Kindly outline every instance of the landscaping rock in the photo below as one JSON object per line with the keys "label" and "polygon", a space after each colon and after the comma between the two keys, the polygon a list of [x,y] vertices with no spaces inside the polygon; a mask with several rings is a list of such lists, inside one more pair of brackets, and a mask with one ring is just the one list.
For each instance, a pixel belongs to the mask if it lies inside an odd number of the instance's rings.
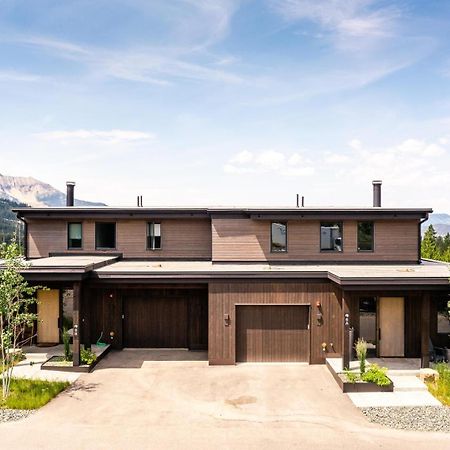
{"label": "landscaping rock", "polygon": [[419,407],[374,407],[360,408],[364,415],[372,422],[392,428],[407,430],[422,431],[437,431],[450,433],[450,408],[443,406],[423,406]]}
{"label": "landscaping rock", "polygon": [[28,410],[6,409],[0,409],[0,423],[2,423],[12,421],[17,421],[25,418],[32,414],[35,410]]}
{"label": "landscaping rock", "polygon": [[419,378],[424,382],[433,382],[439,379],[439,374],[436,370],[429,368],[421,368],[419,374]]}

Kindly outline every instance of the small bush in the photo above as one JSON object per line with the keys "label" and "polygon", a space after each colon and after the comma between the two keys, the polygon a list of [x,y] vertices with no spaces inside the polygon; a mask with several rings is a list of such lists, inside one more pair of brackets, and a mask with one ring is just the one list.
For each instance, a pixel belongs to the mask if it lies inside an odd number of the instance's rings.
{"label": "small bush", "polygon": [[439,363],[434,366],[434,368],[439,374],[439,379],[434,382],[427,383],[429,391],[440,401],[444,404],[450,406],[450,366],[445,363]]}
{"label": "small bush", "polygon": [[379,386],[386,386],[391,383],[390,379],[386,376],[387,368],[381,368],[376,364],[372,364],[368,370],[360,376],[363,381],[374,383]]}
{"label": "small bush", "polygon": [[365,373],[366,362],[367,350],[367,343],[364,339],[360,338],[359,338],[355,344],[354,349],[355,347],[356,354],[359,361],[361,376]]}
{"label": "small bush", "polygon": [[89,349],[81,349],[80,355],[81,361],[84,364],[90,365],[97,360],[97,355]]}
{"label": "small bush", "polygon": [[349,369],[344,369],[344,373],[348,382],[355,384],[359,379],[359,377],[357,373],[353,372]]}

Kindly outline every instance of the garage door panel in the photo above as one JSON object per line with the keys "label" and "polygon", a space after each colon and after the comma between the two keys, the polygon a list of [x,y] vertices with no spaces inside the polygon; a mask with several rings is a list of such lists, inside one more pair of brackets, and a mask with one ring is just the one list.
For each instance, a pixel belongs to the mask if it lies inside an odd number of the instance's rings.
{"label": "garage door panel", "polygon": [[141,347],[168,348],[188,348],[188,343],[187,329],[188,319],[187,301],[182,298],[146,298],[146,296],[127,296],[124,300],[124,336],[125,346],[137,348]]}
{"label": "garage door panel", "polygon": [[284,362],[309,361],[309,306],[298,306],[246,305],[236,307],[237,320],[236,329],[236,361],[259,362]]}

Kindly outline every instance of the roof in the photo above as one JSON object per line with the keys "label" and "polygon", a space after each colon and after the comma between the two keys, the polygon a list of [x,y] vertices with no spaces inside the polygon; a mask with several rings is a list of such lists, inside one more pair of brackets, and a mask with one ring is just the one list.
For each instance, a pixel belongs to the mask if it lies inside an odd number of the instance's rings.
{"label": "roof", "polygon": [[404,264],[353,265],[305,264],[235,263],[214,263],[210,261],[150,261],[118,260],[118,256],[61,256],[38,259],[30,262],[30,267],[24,272],[33,279],[46,279],[46,276],[71,277],[77,275],[79,279],[89,276],[101,280],[169,280],[180,279],[187,280],[238,279],[327,279],[341,286],[413,285],[418,286],[430,285],[437,286],[450,286],[450,265],[444,263],[424,262],[420,265]]}
{"label": "roof", "polygon": [[432,208],[395,208],[373,207],[268,207],[261,208],[255,207],[153,207],[149,208],[139,207],[49,207],[41,208],[23,207],[13,209],[19,217],[50,218],[66,218],[71,217],[86,218],[99,216],[112,218],[123,217],[131,218],[162,217],[178,218],[176,217],[206,218],[219,215],[241,215],[255,219],[275,217],[300,218],[306,217],[310,218],[326,216],[341,217],[370,216],[381,218],[395,218],[401,216],[420,218],[426,218],[432,212]]}

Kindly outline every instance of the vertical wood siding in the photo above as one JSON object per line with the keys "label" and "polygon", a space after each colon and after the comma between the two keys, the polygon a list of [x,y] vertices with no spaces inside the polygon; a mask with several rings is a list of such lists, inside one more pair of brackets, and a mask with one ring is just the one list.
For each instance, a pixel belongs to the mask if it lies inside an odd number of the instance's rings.
{"label": "vertical wood siding", "polygon": [[[286,304],[311,305],[310,340],[310,362],[314,364],[324,363],[326,355],[340,356],[342,340],[342,324],[340,295],[330,283],[324,282],[305,283],[223,282],[210,282],[209,287],[209,364],[236,364],[236,305],[251,304]],[[323,320],[319,323],[316,316],[320,309],[315,304],[320,301]],[[230,318],[230,325],[226,326],[224,319],[226,313]],[[322,343],[327,343],[327,352],[322,351]]]}
{"label": "vertical wood siding", "polygon": [[146,250],[146,221],[140,220],[123,220],[117,221],[116,236],[116,249],[109,251],[96,251],[95,246],[95,220],[83,220],[83,248],[79,250],[67,249],[67,221],[59,220],[39,220],[29,221],[28,231],[29,245],[29,257],[33,258],[40,257],[46,257],[51,253],[61,253],[65,252],[76,253],[122,253],[124,257],[135,258],[189,258],[194,259],[198,258],[211,259],[211,226],[209,219],[169,219],[161,220],[162,238],[162,250]]}
{"label": "vertical wood siding", "polygon": [[414,220],[383,220],[375,221],[375,228],[374,237],[375,247],[373,252],[357,252],[357,221],[349,220],[343,222],[343,252],[320,252],[320,220],[288,220],[288,251],[284,253],[270,253],[270,221],[235,218],[212,218],[212,255],[213,261],[237,261],[241,260],[252,261],[338,261],[378,261],[382,262],[399,261],[417,262],[418,252],[418,222]]}

